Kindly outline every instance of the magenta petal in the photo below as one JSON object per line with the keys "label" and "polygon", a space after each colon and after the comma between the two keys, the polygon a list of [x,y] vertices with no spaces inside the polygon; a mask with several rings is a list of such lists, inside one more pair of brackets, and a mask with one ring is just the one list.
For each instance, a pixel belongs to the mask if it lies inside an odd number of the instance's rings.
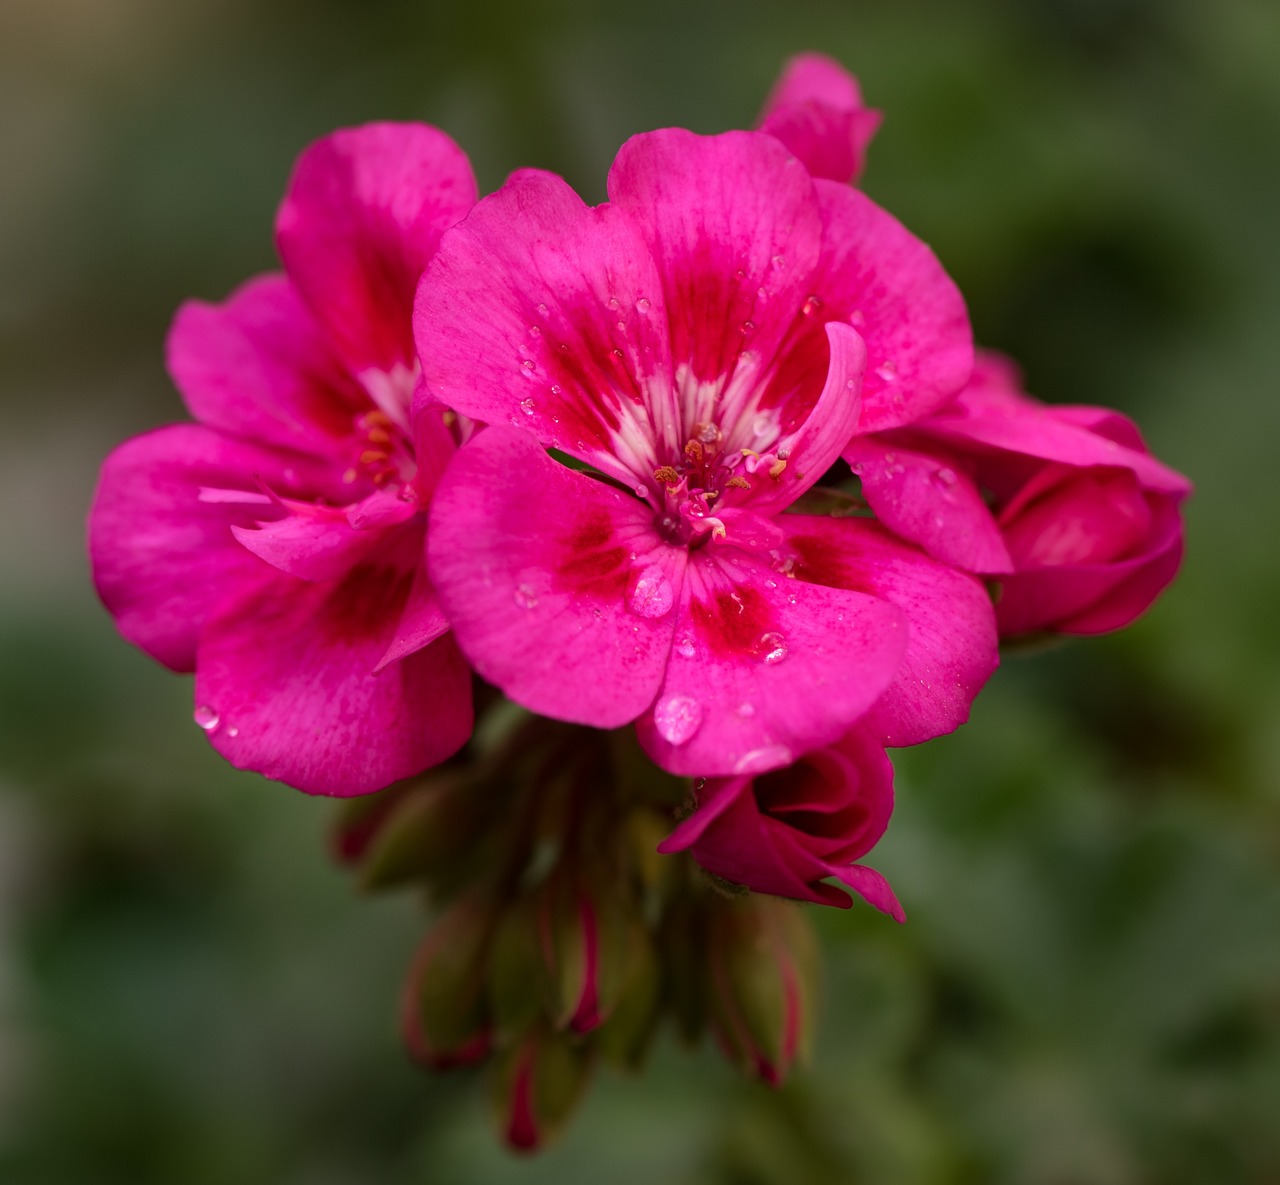
{"label": "magenta petal", "polygon": [[917,544],[938,560],[973,572],[1000,573],[1011,571],[1013,565],[997,525],[971,476],[967,473],[961,461],[941,450],[936,456],[903,448],[873,436],[856,436],[842,454],[861,481],[863,495],[881,522],[907,541]]}
{"label": "magenta petal", "polygon": [[394,637],[387,651],[378,663],[377,671],[421,649],[445,634],[451,628],[427,575],[424,540],[422,560],[416,570],[408,598]]}
{"label": "magenta petal", "polygon": [[656,762],[672,773],[715,776],[760,772],[790,763],[794,756],[833,741],[873,704],[895,675],[905,644],[903,619],[891,603],[858,593],[787,578],[749,555],[726,548],[711,555],[695,552],[690,558],[672,653],[663,684],[652,709],[636,722],[641,744]]}
{"label": "magenta petal", "polygon": [[281,571],[304,580],[319,581],[338,579],[360,560],[377,542],[376,533],[356,530],[349,523],[346,509],[293,502],[285,505],[289,512],[282,518],[262,523],[252,528],[233,526],[230,531],[244,548]]}
{"label": "magenta petal", "polygon": [[909,625],[906,652],[890,687],[868,715],[867,724],[890,746],[910,745],[953,730],[967,719],[971,702],[998,664],[995,618],[988,592],[978,579],[933,560],[898,541],[878,525],[865,520],[796,516],[786,519],[797,558],[795,576],[835,588],[861,589],[900,607]]}
{"label": "magenta petal", "polygon": [[767,99],[759,128],[781,140],[804,164],[813,176],[848,183],[861,172],[867,147],[880,123],[880,112],[865,108],[857,81],[835,61],[818,53],[805,53],[792,58]]}
{"label": "magenta petal", "polygon": [[528,433],[492,426],[460,449],[441,481],[431,507],[428,548],[431,579],[460,645],[480,674],[526,708],[564,720],[610,729],[629,722],[651,703],[660,683],[670,646],[686,553],[661,542],[652,527],[652,512],[646,504],[553,461]]}
{"label": "magenta petal", "polygon": [[824,219],[822,265],[811,278],[805,313],[796,323],[776,380],[785,388],[817,390],[825,373],[825,346],[818,331],[829,320],[853,325],[865,340],[868,356],[862,387],[861,432],[870,432],[909,423],[939,408],[960,391],[971,373],[973,358],[971,334],[963,298],[930,249],[858,190],[821,180],[815,184]]}
{"label": "magenta petal", "polygon": [[224,599],[258,576],[264,565],[234,540],[232,527],[250,526],[276,512],[274,503],[260,491],[259,478],[286,491],[294,483],[320,482],[324,474],[314,461],[235,440],[199,425],[174,425],[137,437],[118,447],[104,462],[89,518],[89,543],[97,591],[125,637],[174,670],[193,669],[197,637],[202,624]]}
{"label": "magenta petal", "polygon": [[[610,207],[589,209],[558,176],[525,170],[480,204],[445,240],[419,286],[414,321],[426,381],[418,412],[433,398],[473,418],[496,424],[515,424],[630,484],[649,477],[658,463],[652,444],[666,435],[670,450],[683,448],[674,407],[663,286],[646,246],[628,220]],[[636,452],[630,467],[617,457],[619,436]]]}
{"label": "magenta petal", "polygon": [[445,133],[422,124],[375,123],[334,132],[310,145],[297,161],[276,221],[277,245],[287,271],[327,333],[336,352],[355,375],[369,369],[392,374],[398,366],[413,368],[414,353],[410,317],[417,281],[446,229],[461,218],[476,201],[475,181],[465,154]]}
{"label": "magenta petal", "polygon": [[374,669],[392,641],[412,580],[411,551],[400,548],[384,552],[334,582],[305,582],[270,571],[206,625],[199,646],[195,701],[214,724],[210,741],[230,763],[285,782],[309,793],[344,796],[372,792],[445,759],[464,743],[471,731],[470,673],[451,638],[445,637],[374,675]]}
{"label": "magenta petal", "polygon": [[[707,138],[676,128],[634,136],[621,148],[609,176],[609,199],[638,225],[662,276],[671,326],[671,355],[678,382],[708,384],[721,391],[734,375],[770,364],[803,302],[821,249],[822,229],[813,183],[803,166],[772,136],[738,131]],[[693,420],[715,419],[695,412]]]}
{"label": "magenta petal", "polygon": [[269,275],[248,281],[219,305],[189,300],[177,312],[167,340],[167,366],[192,415],[205,424],[245,438],[324,456],[339,456],[357,416],[370,409],[369,399],[338,364],[319,327],[285,276]]}
{"label": "magenta petal", "polygon": [[750,777],[742,776],[735,778],[708,778],[698,792],[696,810],[679,824],[658,846],[657,850],[663,854],[671,854],[685,850],[697,843],[709,827],[732,806],[736,798],[744,793],[750,795]]}
{"label": "magenta petal", "polygon": [[903,924],[906,920],[905,912],[888,882],[881,873],[865,866],[855,864],[846,866],[830,866],[830,874],[855,891],[874,907]]}

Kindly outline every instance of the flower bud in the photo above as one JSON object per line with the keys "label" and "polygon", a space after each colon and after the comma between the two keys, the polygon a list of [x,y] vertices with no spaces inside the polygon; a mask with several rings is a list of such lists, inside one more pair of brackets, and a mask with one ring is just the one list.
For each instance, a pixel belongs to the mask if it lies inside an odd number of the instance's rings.
{"label": "flower bud", "polygon": [[497,1039],[503,1043],[513,1041],[538,1021],[546,1011],[545,967],[538,932],[536,901],[525,897],[508,909],[496,931],[490,957],[487,993]]}
{"label": "flower bud", "polygon": [[349,798],[343,801],[330,832],[330,851],[334,861],[346,866],[358,865],[403,795],[410,789],[413,783],[401,781],[377,793]]}
{"label": "flower bud", "polygon": [[562,1129],[580,1098],[587,1083],[591,1067],[591,1049],[566,1036],[537,1027],[530,1031],[495,1063],[491,1085],[495,1119],[501,1136],[512,1149],[522,1152],[533,1152],[546,1146]]}
{"label": "flower bud", "polygon": [[613,1012],[595,1033],[595,1046],[603,1057],[618,1069],[638,1070],[648,1050],[662,1009],[662,970],[648,930],[636,921],[628,926],[628,946],[624,979]]}
{"label": "flower bud", "polygon": [[488,1053],[491,1042],[491,1028],[485,990],[486,965],[495,923],[491,906],[475,899],[464,899],[445,912],[430,930],[416,954],[402,995],[401,1024],[404,1043],[415,1060],[438,1070],[476,1062]]}
{"label": "flower bud", "polygon": [[757,896],[716,904],[710,917],[708,951],[711,1025],[725,1053],[749,1076],[759,1077],[773,1087],[783,1084],[794,1062],[807,1056],[813,1009],[813,987],[817,966],[817,946],[808,920],[799,908],[777,900]]}

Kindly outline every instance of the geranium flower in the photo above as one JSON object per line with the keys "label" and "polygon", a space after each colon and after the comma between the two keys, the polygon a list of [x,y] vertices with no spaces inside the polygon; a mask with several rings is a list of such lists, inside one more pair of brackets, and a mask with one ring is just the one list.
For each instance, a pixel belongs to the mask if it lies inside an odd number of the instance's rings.
{"label": "geranium flower", "polygon": [[1191,482],[1150,455],[1135,425],[1119,413],[1100,407],[1043,405],[1022,393],[1017,369],[1000,355],[981,354],[972,380],[955,402],[907,429],[854,439],[843,453],[861,479],[864,496],[883,522],[945,562],[1002,578],[996,616],[1003,636],[1041,630],[1090,635],[1124,627],[1144,612],[1177,572],[1184,547],[1180,503],[1191,492]]}
{"label": "geranium flower", "polygon": [[[435,494],[428,543],[431,575],[460,644],[481,675],[532,711],[605,729],[636,720],[644,748],[671,772],[722,776],[771,768],[834,740],[874,704],[877,731],[904,745],[956,727],[996,661],[991,606],[981,584],[928,559],[868,521],[784,514],[827,470],[857,427],[907,424],[949,400],[968,377],[972,352],[963,302],[930,251],[860,192],[810,176],[773,136],[740,131],[708,138],[672,129],[636,137],[623,147],[609,178],[610,203],[590,209],[558,177],[520,173],[447,235],[420,285],[414,325],[430,396],[490,425],[457,453]],[[594,473],[558,464],[548,446]]]}
{"label": "geranium flower", "polygon": [[882,119],[879,111],[865,107],[857,79],[834,60],[819,53],[803,53],[789,60],[767,99],[757,127],[781,140],[814,176],[842,182],[855,181],[862,171],[866,150]]}
{"label": "geranium flower", "polygon": [[706,871],[759,892],[847,908],[852,899],[826,880],[835,877],[880,910],[902,922],[906,916],[883,875],[855,862],[873,848],[886,830],[893,808],[893,768],[881,745],[864,727],[856,727],[836,744],[807,755],[789,766],[756,776],[708,779],[697,791],[697,809],[658,846],[663,854],[687,850]]}
{"label": "geranium flower", "polygon": [[277,218],[277,243],[287,274],[252,279],[218,306],[189,301],[177,314],[168,342],[169,369],[196,423],[164,427],[123,444],[105,461],[90,517],[90,543],[97,589],[125,637],[176,671],[195,671],[196,720],[227,760],[314,793],[349,794],[373,791],[445,758],[463,743],[471,729],[469,675],[426,578],[423,561],[424,509],[454,442],[440,414],[423,413],[411,427],[410,406],[417,370],[410,327],[415,283],[445,229],[474,204],[475,186],[466,156],[443,132],[421,125],[376,124],[335,133],[311,145],[299,159]]}

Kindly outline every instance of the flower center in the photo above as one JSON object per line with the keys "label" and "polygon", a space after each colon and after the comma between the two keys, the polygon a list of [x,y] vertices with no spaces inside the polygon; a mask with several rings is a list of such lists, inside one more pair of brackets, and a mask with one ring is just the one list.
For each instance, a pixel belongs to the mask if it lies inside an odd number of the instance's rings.
{"label": "flower center", "polygon": [[355,421],[353,439],[353,462],[343,474],[343,482],[351,485],[362,477],[380,489],[392,484],[405,485],[412,480],[417,470],[413,446],[408,436],[384,411],[376,409],[360,415]]}

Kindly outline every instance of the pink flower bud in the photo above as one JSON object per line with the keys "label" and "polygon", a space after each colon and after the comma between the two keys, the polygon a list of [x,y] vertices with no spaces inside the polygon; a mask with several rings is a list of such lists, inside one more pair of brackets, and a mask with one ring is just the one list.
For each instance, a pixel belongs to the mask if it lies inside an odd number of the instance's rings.
{"label": "pink flower bud", "polygon": [[513,1046],[496,1064],[491,1086],[496,1121],[502,1137],[513,1150],[526,1153],[541,1149],[560,1132],[582,1095],[590,1074],[591,1060],[589,1048],[574,1044],[561,1035],[535,1028]]}
{"label": "pink flower bud", "polygon": [[886,829],[893,806],[892,767],[883,749],[864,727],[850,733],[838,745],[817,751],[784,768],[755,776],[707,780],[698,793],[698,809],[659,846],[663,853],[688,849],[703,868],[724,879],[764,893],[844,907],[850,904],[849,896],[824,881],[834,876],[878,908],[902,922],[905,916],[886,880],[876,871],[853,862],[870,850]]}

